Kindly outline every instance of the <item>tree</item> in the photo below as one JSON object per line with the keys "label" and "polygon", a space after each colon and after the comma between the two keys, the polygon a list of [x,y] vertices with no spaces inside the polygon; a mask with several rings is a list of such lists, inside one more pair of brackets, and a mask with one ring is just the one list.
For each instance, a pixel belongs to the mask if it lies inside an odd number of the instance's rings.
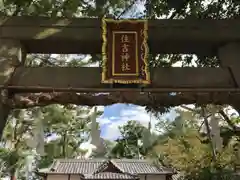
{"label": "tree", "polygon": [[[46,107],[41,110],[44,112],[43,117],[46,123],[45,128],[46,126],[45,135],[52,135],[56,136],[56,139],[52,140],[45,144],[45,147],[47,155],[40,161],[40,167],[45,167],[52,163],[53,159],[60,158],[75,158],[81,155],[84,152],[80,149],[80,145],[88,140],[90,135],[90,126],[91,122],[90,116],[91,116],[89,108],[76,106],[68,106],[62,107],[58,105]],[[102,112],[98,110],[98,116],[102,114]]]}
{"label": "tree", "polygon": [[142,136],[143,128],[144,128],[141,124],[136,121],[128,121],[127,124],[124,125],[119,127],[120,132],[121,134],[121,138],[117,139],[116,142],[117,142],[113,148],[112,147],[111,154],[108,156],[119,158],[123,157],[128,158],[135,158],[140,156],[140,148],[138,140],[143,137]]}
{"label": "tree", "polygon": [[[30,155],[40,160],[35,160],[37,163],[35,168],[39,168],[48,167],[52,162],[54,158],[73,158],[81,155],[82,151],[79,147],[82,143],[88,140],[90,129],[89,124],[91,124],[90,119],[90,108],[71,105],[68,106],[53,105],[40,108],[38,107],[26,110],[15,110],[9,118],[8,123],[5,129],[3,138],[1,142],[0,154],[1,172],[2,177],[9,176],[13,179],[24,177],[26,164],[26,158]],[[45,145],[45,155],[41,154],[39,155],[38,149],[41,144],[33,143],[39,141],[38,137],[35,137],[36,126],[36,122],[42,122],[43,126],[43,132],[45,143],[41,145],[43,149]],[[101,115],[102,111],[98,111],[98,115]]]}
{"label": "tree", "polygon": [[172,121],[167,121],[164,125],[160,122],[157,126],[160,128],[162,133],[159,137],[159,139],[155,145],[152,149],[151,157],[155,157],[158,161],[157,163],[163,164],[166,166],[172,167],[183,173],[186,179],[216,178],[216,175],[219,179],[227,177],[222,177],[224,173],[229,178],[233,175],[234,155],[234,150],[232,145],[225,146],[222,151],[217,153],[215,159],[213,159],[212,148],[209,144],[203,143],[203,138],[200,133],[200,131],[202,124],[202,120],[199,114],[198,108],[185,111],[177,110],[179,115]]}
{"label": "tree", "polygon": [[[121,158],[144,158],[147,152],[147,150],[144,146],[143,141],[144,131],[148,129],[142,125],[137,121],[130,120],[132,121],[128,121],[125,125],[119,127],[120,132],[121,134],[121,138],[117,139],[116,142],[115,146],[111,149],[111,151],[109,155],[110,157]],[[149,141],[155,136],[153,135],[149,135],[152,137],[149,137]]]}
{"label": "tree", "polygon": [[61,17],[77,17],[82,16],[97,17],[105,15],[119,15],[125,7],[127,7],[135,1],[131,1],[133,0],[127,2],[118,0],[117,1],[101,0],[95,1],[97,0],[91,1],[76,0],[64,1],[49,1],[45,0],[41,1],[36,1],[24,0],[20,2],[15,0],[4,0],[1,5],[0,12],[5,15],[16,16],[30,15],[31,16],[38,16]]}
{"label": "tree", "polygon": [[27,146],[26,141],[26,137],[31,135],[32,126],[32,122],[28,121],[26,118],[26,111],[22,110],[15,110],[9,117],[7,125],[1,142],[2,144],[1,148],[0,149],[0,157],[1,167],[3,168],[1,172],[4,173],[1,175],[6,176],[6,175],[10,176],[10,179],[12,180],[16,179],[17,174],[19,171],[19,169],[23,167],[25,158],[30,151],[30,148]]}

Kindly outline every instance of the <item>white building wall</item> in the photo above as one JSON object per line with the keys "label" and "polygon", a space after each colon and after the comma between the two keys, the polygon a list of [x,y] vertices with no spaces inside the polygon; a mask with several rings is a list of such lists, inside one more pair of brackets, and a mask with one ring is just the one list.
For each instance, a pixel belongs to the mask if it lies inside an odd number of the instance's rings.
{"label": "white building wall", "polygon": [[166,180],[166,175],[140,175],[140,180]]}

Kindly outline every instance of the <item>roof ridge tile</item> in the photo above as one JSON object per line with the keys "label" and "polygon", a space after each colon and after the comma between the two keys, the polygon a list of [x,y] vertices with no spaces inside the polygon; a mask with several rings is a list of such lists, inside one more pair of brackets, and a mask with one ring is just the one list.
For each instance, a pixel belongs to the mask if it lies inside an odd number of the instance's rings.
{"label": "roof ridge tile", "polygon": [[[173,169],[165,167],[156,166],[155,164],[148,160],[130,159],[109,159],[98,158],[94,159],[55,159],[53,163],[49,168],[49,169],[47,173],[67,173],[80,174],[78,173],[85,174],[90,174],[99,173],[103,167],[100,167],[107,163],[112,163],[113,166],[123,173],[132,174],[130,175],[149,174],[171,174],[173,173]],[[51,167],[54,170],[50,170]]]}

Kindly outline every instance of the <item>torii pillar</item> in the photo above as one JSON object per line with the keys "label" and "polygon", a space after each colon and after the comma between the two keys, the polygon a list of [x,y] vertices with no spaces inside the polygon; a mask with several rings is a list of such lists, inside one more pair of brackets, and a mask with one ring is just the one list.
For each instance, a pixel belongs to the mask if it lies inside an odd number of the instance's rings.
{"label": "torii pillar", "polygon": [[[219,48],[218,52],[218,56],[220,60],[220,66],[223,67],[228,68],[232,77],[234,80],[235,86],[236,88],[240,88],[240,42],[235,42],[233,43],[229,43]],[[237,174],[238,172],[240,176],[240,142],[238,142],[235,147],[235,153],[236,159],[238,159],[236,164],[235,165],[235,169]],[[233,108],[234,107],[238,112],[240,116],[240,101],[239,104],[232,104]]]}
{"label": "torii pillar", "polygon": [[[234,81],[235,85],[236,88],[240,88],[240,43],[229,43],[219,48],[218,52],[218,56],[220,60],[220,66],[226,68],[228,68],[230,73],[231,74]],[[238,112],[240,115],[240,101],[239,104],[231,104]]]}
{"label": "torii pillar", "polygon": [[0,93],[0,139],[2,136],[2,134],[9,114],[12,108],[9,104],[8,97],[9,97],[8,90],[4,89],[4,86],[6,86],[10,80],[13,73],[16,68],[20,65],[22,60],[23,60],[24,54],[22,50],[23,50],[21,43],[17,41],[9,39],[0,39],[0,84],[1,88]]}

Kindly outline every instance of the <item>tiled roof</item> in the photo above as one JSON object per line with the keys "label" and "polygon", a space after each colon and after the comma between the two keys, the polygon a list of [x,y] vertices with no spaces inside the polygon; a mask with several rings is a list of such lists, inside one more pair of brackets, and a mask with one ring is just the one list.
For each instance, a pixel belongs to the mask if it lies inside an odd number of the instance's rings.
{"label": "tiled roof", "polygon": [[93,159],[87,159],[89,160],[83,159],[58,159],[60,160],[55,160],[55,161],[51,167],[51,169],[54,171],[51,171],[56,173],[73,174],[92,174],[94,170],[98,168],[101,164],[105,162],[107,160],[101,159],[97,159],[99,160]]}
{"label": "tiled roof", "polygon": [[[45,170],[39,170],[40,173],[53,174],[82,174],[85,178],[89,179],[130,179],[134,179],[134,175],[143,174],[173,174],[173,170],[163,167],[160,168],[154,165],[150,162],[146,160],[130,159],[113,159],[109,160],[103,159],[58,159],[60,160],[55,160],[51,167],[48,168],[48,170],[44,169]],[[111,162],[121,173],[109,172],[103,172],[107,162]],[[108,177],[112,175],[112,178]]]}
{"label": "tiled roof", "polygon": [[172,177],[172,180],[181,180],[182,178],[182,174],[180,173],[176,173],[178,174],[174,174]]}
{"label": "tiled roof", "polygon": [[160,168],[154,165],[146,160],[121,159],[113,159],[115,160],[111,160],[116,163],[116,165],[120,168],[125,172],[131,173],[134,174],[161,174],[165,173],[165,174],[174,172],[172,170],[164,167],[160,167]]}
{"label": "tiled roof", "polygon": [[99,173],[91,175],[85,175],[84,178],[87,179],[122,179],[120,180],[125,179],[138,179],[137,177],[129,174],[124,173],[120,173],[106,172],[102,172],[100,173]]}

